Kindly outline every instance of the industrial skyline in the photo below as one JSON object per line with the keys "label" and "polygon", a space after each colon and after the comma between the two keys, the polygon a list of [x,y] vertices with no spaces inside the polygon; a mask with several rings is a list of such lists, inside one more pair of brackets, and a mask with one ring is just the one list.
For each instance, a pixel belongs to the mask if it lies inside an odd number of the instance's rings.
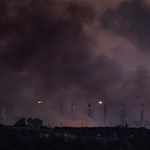
{"label": "industrial skyline", "polygon": [[[88,107],[86,107],[86,104],[80,109],[78,104],[74,103],[71,103],[71,109],[67,109],[67,103],[61,107],[58,106],[57,111],[54,112],[47,107],[47,109],[44,103],[44,102],[40,100],[36,103],[32,112],[27,110],[26,109],[26,114],[24,111],[24,115],[23,118],[38,118],[43,120],[44,125],[53,127],[58,126],[65,126],[80,127],[82,122],[82,126],[92,127],[93,126],[99,126],[103,127],[108,126],[106,127],[112,126],[114,127],[118,125],[133,127],[143,127],[150,128],[150,118],[148,113],[147,112],[148,107],[146,107],[146,112],[145,109],[144,104],[142,103],[135,107],[129,108],[130,104],[126,103],[117,104],[113,105],[112,103],[103,103],[101,100],[101,106],[99,103],[97,104],[88,103]],[[18,112],[15,109],[17,108],[12,104],[8,102],[4,101],[0,103],[0,124],[13,125],[17,120],[21,119],[22,115],[21,113],[18,117],[16,117]],[[131,111],[133,111],[133,109],[136,110],[136,116],[135,114],[131,114]],[[60,116],[60,114],[62,119],[60,120],[58,116]],[[64,111],[60,113],[60,111]],[[113,113],[116,112],[118,113]],[[31,115],[26,115],[29,114]]]}

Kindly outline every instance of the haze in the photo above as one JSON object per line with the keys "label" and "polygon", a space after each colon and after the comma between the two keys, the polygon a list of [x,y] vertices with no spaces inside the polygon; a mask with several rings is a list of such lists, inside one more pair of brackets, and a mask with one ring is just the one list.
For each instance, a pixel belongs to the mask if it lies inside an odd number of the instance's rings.
{"label": "haze", "polygon": [[[0,100],[2,103],[8,101],[12,106],[14,118],[29,117],[34,117],[42,119],[45,125],[51,124],[53,127],[62,123],[66,126],[79,126],[82,122],[86,126],[99,126],[100,110],[101,109],[98,103],[100,100],[107,104],[108,110],[107,124],[113,123],[116,124],[120,123],[119,108],[122,103],[126,103],[128,110],[127,114],[130,122],[140,120],[140,105],[144,102],[145,110],[145,120],[150,121],[149,113],[150,87],[150,76],[149,72],[150,68],[150,14],[150,5],[148,1],[140,0],[113,0],[109,1],[91,0],[66,0],[62,1],[56,0],[1,0],[0,4],[0,90],[1,88]],[[93,118],[89,118],[87,114],[88,103],[91,103],[93,111]],[[73,119],[70,114],[71,108],[71,102],[76,106]],[[42,104],[38,104],[38,101],[42,101]]]}

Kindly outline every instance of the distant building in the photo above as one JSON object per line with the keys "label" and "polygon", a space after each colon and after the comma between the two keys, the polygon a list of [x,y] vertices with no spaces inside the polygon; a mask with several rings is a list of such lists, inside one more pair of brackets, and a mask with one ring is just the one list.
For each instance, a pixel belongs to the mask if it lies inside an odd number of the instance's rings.
{"label": "distant building", "polygon": [[9,101],[0,101],[0,123],[3,124],[8,124],[10,121],[11,123],[11,119],[12,120],[14,116],[13,115],[13,103]]}
{"label": "distant building", "polygon": [[92,110],[91,103],[89,103],[88,106],[88,116],[91,117],[92,117]]}
{"label": "distant building", "polygon": [[144,121],[144,111],[145,113],[144,105],[145,104],[141,103],[140,112],[140,121],[134,121],[135,126],[138,127],[147,127],[145,126],[150,127],[150,121]]}
{"label": "distant building", "polygon": [[141,113],[140,114],[140,121],[143,126],[144,118],[144,110],[145,112],[144,108],[144,104],[142,102],[140,109]]}
{"label": "distant building", "polygon": [[74,118],[74,114],[75,108],[74,103],[71,103],[71,117],[72,121]]}
{"label": "distant building", "polygon": [[127,115],[126,104],[124,103],[122,103],[120,107],[120,120],[122,125],[125,125],[127,121]]}
{"label": "distant building", "polygon": [[107,117],[107,106],[105,102],[104,107],[104,125],[106,125]]}

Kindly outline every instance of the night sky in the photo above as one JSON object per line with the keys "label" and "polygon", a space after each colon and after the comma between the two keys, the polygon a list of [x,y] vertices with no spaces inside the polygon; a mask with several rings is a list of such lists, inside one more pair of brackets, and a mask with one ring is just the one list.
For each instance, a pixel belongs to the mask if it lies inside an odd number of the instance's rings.
{"label": "night sky", "polygon": [[[108,105],[108,122],[119,121],[119,108],[121,103],[126,103],[128,107],[129,120],[139,120],[140,112],[139,108],[141,103],[145,103],[145,120],[150,120],[149,114],[150,100],[150,73],[149,75],[150,66],[150,4],[148,0],[83,0],[1,0],[0,3],[0,101],[6,101],[11,102],[13,109],[14,116],[17,118],[22,117],[38,117],[43,119],[46,125],[51,121],[52,126],[59,125],[61,121],[66,125],[80,126],[81,121],[86,125],[93,126],[98,125],[99,111],[98,101],[101,100]],[[87,113],[88,103],[91,103],[94,111],[94,119],[88,118]],[[76,109],[74,113],[74,120],[70,116],[71,103],[74,103]],[[43,102],[41,105],[37,103],[39,100]]]}

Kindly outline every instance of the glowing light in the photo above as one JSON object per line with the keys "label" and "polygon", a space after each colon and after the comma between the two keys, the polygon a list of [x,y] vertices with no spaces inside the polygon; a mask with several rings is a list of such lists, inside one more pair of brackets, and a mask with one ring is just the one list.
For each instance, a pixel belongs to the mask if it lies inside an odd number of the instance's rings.
{"label": "glowing light", "polygon": [[102,104],[102,101],[99,101],[99,104]]}
{"label": "glowing light", "polygon": [[38,104],[41,104],[42,102],[43,101],[38,101]]}
{"label": "glowing light", "polygon": [[127,118],[124,119],[127,120]]}

